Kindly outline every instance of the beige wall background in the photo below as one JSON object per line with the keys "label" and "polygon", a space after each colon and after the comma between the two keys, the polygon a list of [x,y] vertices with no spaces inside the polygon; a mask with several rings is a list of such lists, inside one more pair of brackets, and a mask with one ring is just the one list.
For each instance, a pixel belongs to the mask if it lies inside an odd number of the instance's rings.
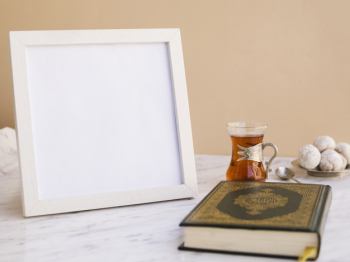
{"label": "beige wall background", "polygon": [[181,28],[195,151],[198,154],[230,154],[231,150],[230,140],[225,125],[231,121],[262,121],[270,124],[265,137],[265,142],[274,142],[279,148],[280,156],[296,156],[299,148],[306,143],[312,143],[317,136],[326,134],[334,137],[336,141],[350,142],[350,1],[300,0],[287,1],[281,0],[137,0],[68,0],[52,1],[0,0],[0,128],[7,126],[14,127],[12,88],[8,41],[8,32],[14,30],[114,29],[149,28]]}

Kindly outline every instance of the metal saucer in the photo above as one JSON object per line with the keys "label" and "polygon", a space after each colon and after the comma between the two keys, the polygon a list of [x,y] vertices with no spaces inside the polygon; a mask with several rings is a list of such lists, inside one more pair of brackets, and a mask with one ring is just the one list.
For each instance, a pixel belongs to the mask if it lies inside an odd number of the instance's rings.
{"label": "metal saucer", "polygon": [[337,171],[323,171],[319,169],[315,169],[309,170],[311,169],[306,169],[300,166],[298,162],[298,159],[296,159],[291,162],[291,163],[294,167],[298,167],[303,169],[306,170],[308,175],[318,177],[339,177],[345,175],[349,175],[350,173],[350,165],[347,165],[346,169],[345,170]]}

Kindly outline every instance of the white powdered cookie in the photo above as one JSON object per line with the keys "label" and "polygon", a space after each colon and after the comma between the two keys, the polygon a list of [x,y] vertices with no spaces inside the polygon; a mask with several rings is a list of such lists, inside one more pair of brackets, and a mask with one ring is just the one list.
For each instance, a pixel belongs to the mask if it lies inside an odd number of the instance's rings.
{"label": "white powdered cookie", "polygon": [[313,145],[317,147],[320,152],[322,152],[327,149],[334,149],[336,147],[336,143],[335,143],[334,139],[329,136],[320,136],[314,141]]}
{"label": "white powdered cookie", "polygon": [[332,149],[328,149],[321,153],[320,169],[323,171],[341,171],[344,164],[342,156],[334,150]]}
{"label": "white powdered cookie", "polygon": [[335,148],[336,151],[341,154],[346,158],[347,162],[347,164],[350,164],[350,145],[348,143],[340,142],[342,143],[338,143]]}
{"label": "white powdered cookie", "polygon": [[313,169],[319,165],[321,157],[321,154],[318,149],[314,146],[310,144],[308,144],[304,146],[299,150],[298,159],[298,161],[301,166],[307,169]]}
{"label": "white powdered cookie", "polygon": [[343,164],[341,168],[341,170],[344,170],[345,169],[347,165],[347,161],[345,157],[341,154],[340,155],[342,159],[343,163]]}

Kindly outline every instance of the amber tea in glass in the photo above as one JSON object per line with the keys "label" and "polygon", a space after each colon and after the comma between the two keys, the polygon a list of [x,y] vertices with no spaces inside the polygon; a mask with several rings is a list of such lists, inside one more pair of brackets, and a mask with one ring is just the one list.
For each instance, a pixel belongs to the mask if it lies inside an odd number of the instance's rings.
{"label": "amber tea in glass", "polygon": [[[226,177],[228,181],[265,181],[268,176],[269,166],[277,154],[277,147],[271,143],[263,143],[264,133],[267,127],[267,125],[263,123],[253,122],[234,122],[226,124],[231,137],[232,147],[232,155],[229,167],[226,173]],[[266,146],[270,146],[274,148],[275,152],[274,156],[266,164],[266,172],[263,165],[263,150]]]}

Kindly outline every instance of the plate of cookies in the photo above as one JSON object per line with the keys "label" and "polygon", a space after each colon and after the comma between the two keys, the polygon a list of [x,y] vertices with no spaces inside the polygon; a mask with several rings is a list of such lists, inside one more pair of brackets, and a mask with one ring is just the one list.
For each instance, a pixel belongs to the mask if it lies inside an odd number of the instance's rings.
{"label": "plate of cookies", "polygon": [[336,143],[332,137],[328,136],[320,136],[315,140],[313,144],[308,144],[303,146],[299,151],[298,155],[298,159],[294,160],[292,163],[293,166],[298,166],[302,168],[307,170],[308,175],[320,177],[336,177],[348,174],[350,174],[350,144],[344,142]]}

